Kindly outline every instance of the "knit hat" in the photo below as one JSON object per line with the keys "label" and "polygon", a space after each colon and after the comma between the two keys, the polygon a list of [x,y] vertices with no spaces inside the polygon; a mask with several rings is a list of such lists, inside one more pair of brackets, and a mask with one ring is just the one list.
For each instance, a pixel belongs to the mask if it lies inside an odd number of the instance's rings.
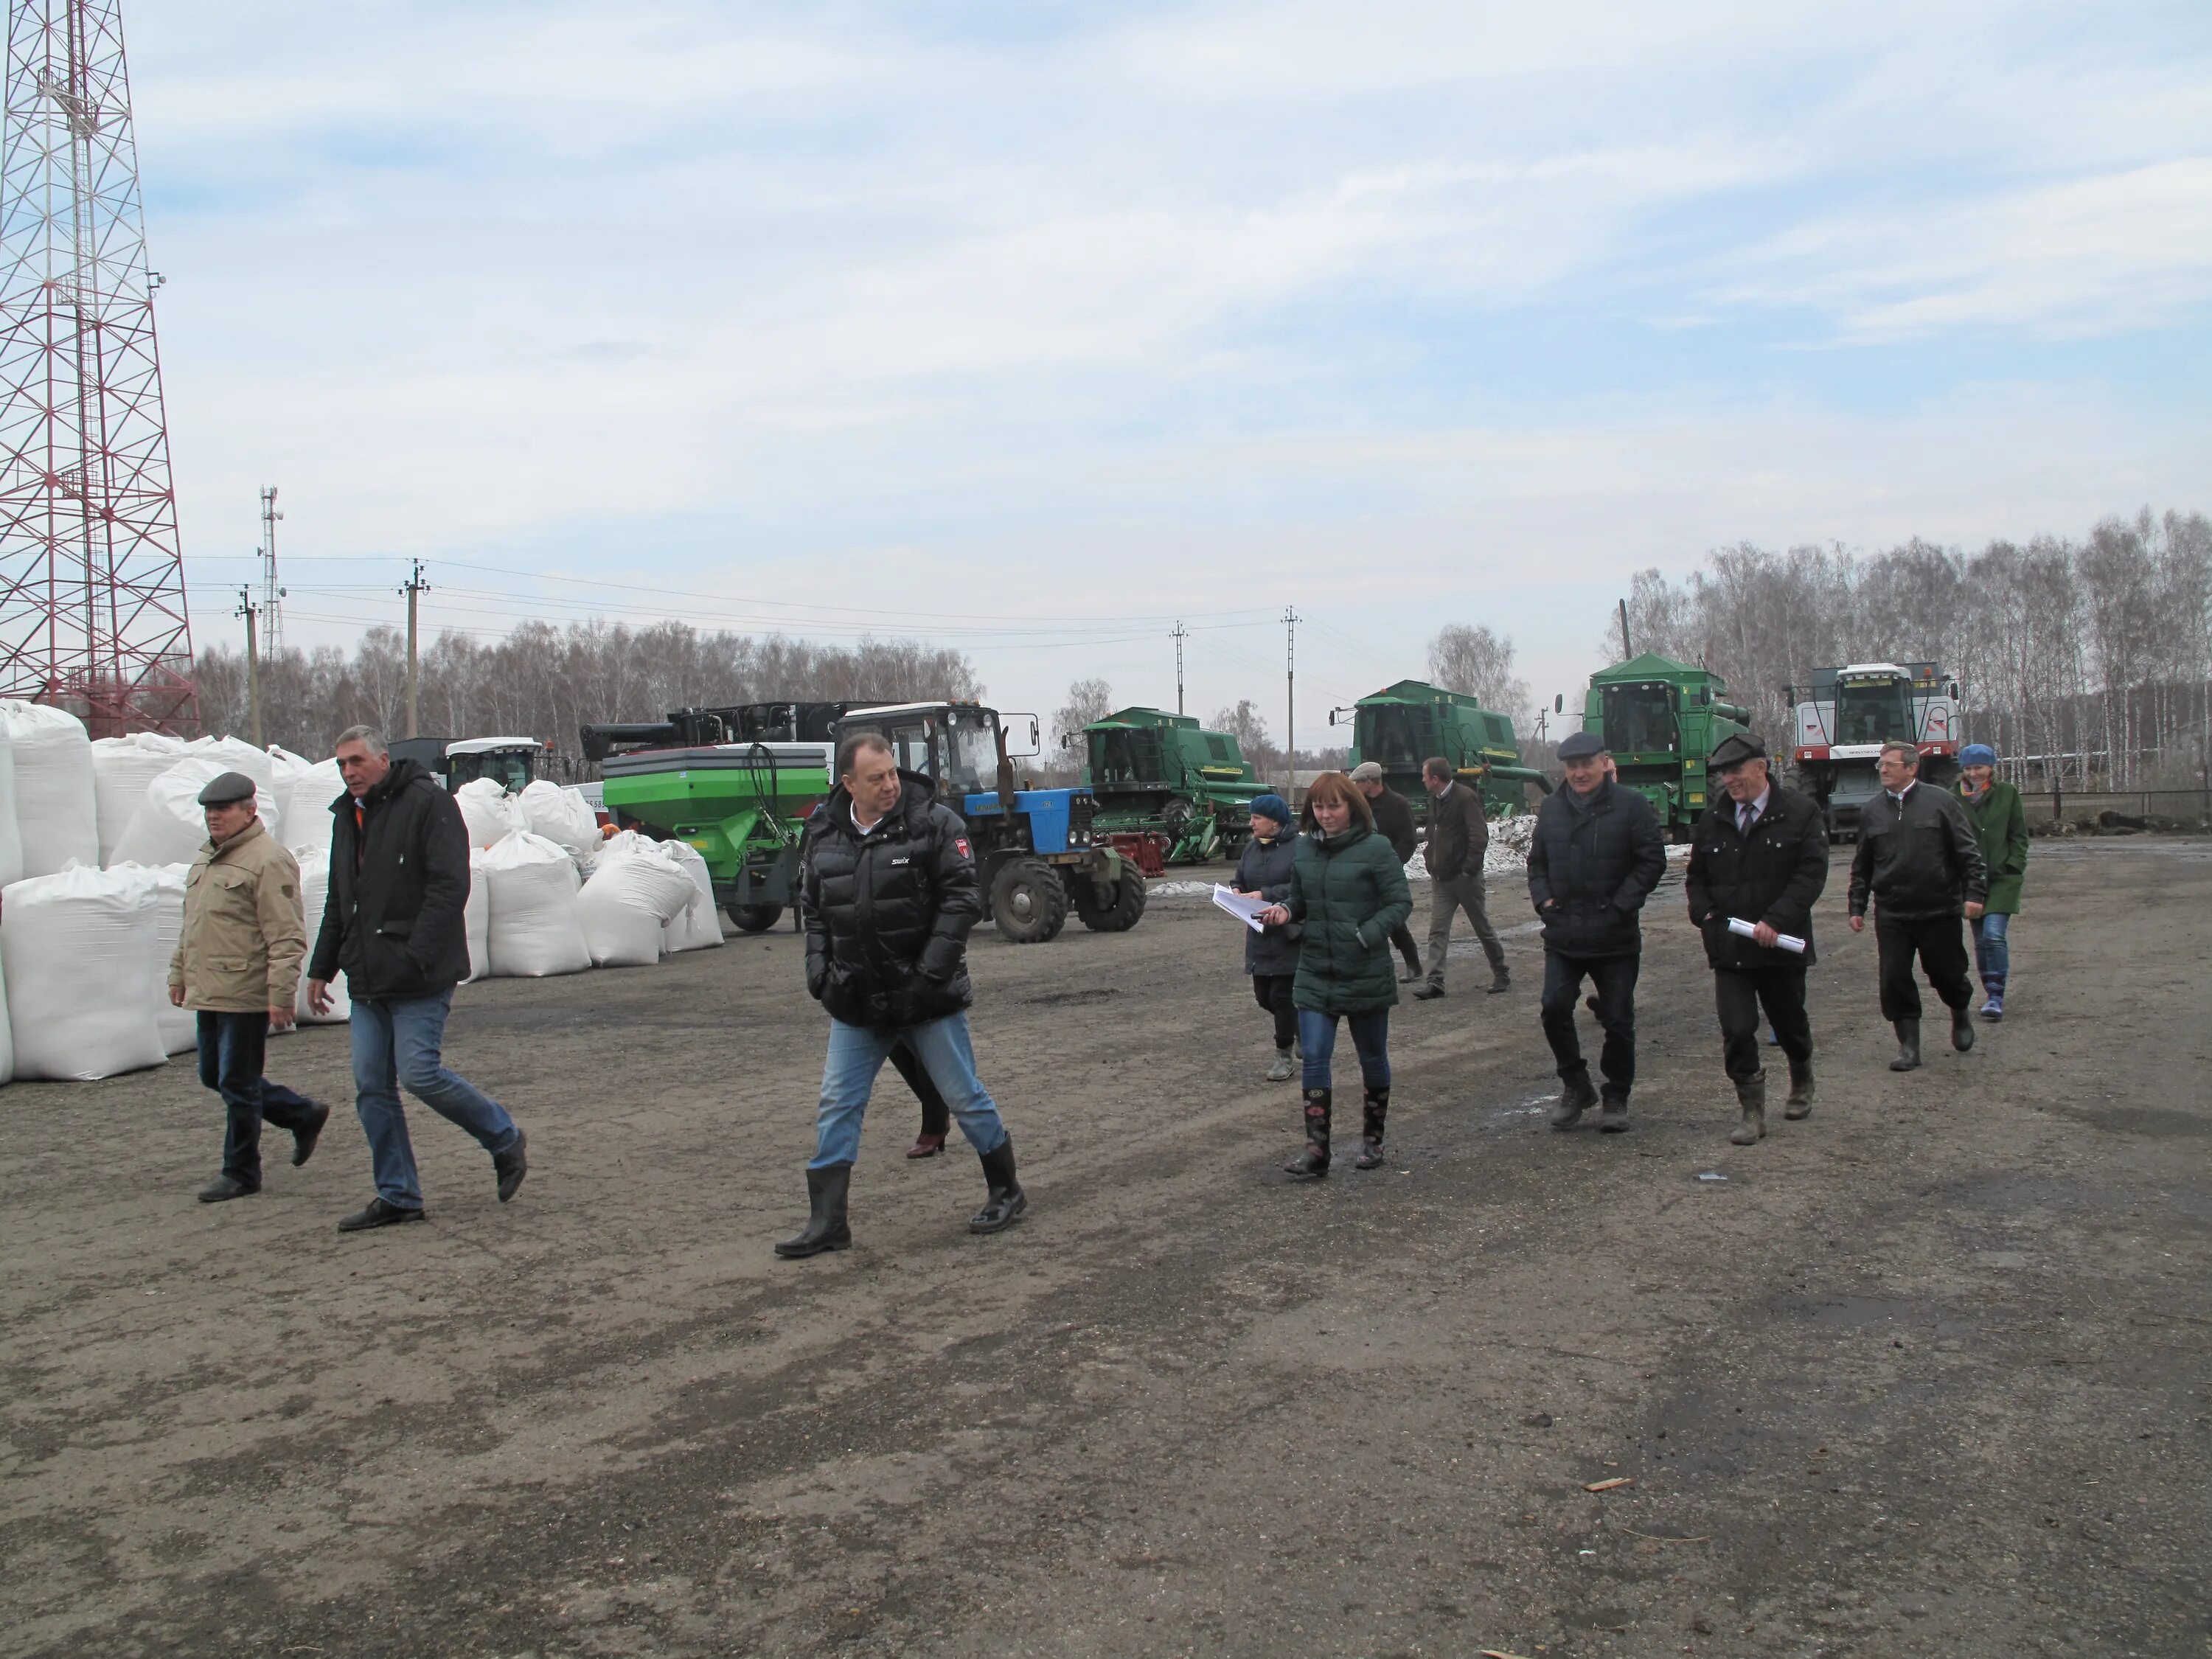
{"label": "knit hat", "polygon": [[1249,811],[1254,815],[1266,816],[1277,823],[1286,825],[1291,822],[1293,814],[1286,801],[1279,794],[1268,793],[1254,797],[1249,804]]}
{"label": "knit hat", "polygon": [[1978,743],[1968,744],[1960,751],[1959,763],[1963,766],[1982,765],[1994,767],[1997,762],[1997,757],[1992,746]]}

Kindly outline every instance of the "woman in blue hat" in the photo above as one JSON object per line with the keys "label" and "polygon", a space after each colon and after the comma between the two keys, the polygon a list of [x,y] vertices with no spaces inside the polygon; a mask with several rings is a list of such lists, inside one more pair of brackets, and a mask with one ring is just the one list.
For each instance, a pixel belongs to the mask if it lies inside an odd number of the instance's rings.
{"label": "woman in blue hat", "polygon": [[[1275,1056],[1263,1077],[1269,1082],[1289,1081],[1296,1073],[1293,1052],[1297,1032],[1297,1011],[1292,1000],[1301,929],[1292,924],[1245,932],[1245,965],[1258,1006],[1273,1018]],[[1240,856],[1233,884],[1236,892],[1277,904],[1290,896],[1294,856],[1291,809],[1282,796],[1268,792],[1253,798],[1249,807],[1252,832]]]}
{"label": "woman in blue hat", "polygon": [[1987,996],[1981,1014],[1991,1021],[2002,1019],[2009,964],[2008,926],[2019,909],[2030,842],[2024,807],[2018,788],[1995,777],[1996,754],[1988,744],[1972,744],[1960,750],[1961,779],[1957,789],[1975,829],[1988,872],[1989,888],[1981,918],[1974,924],[1973,942],[1978,972]]}

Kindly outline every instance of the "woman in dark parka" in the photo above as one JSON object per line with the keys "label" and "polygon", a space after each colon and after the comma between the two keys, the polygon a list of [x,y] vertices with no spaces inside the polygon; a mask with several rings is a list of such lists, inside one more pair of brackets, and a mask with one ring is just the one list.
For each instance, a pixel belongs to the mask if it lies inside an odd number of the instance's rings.
{"label": "woman in dark parka", "polygon": [[1325,1176],[1330,1164],[1331,1061],[1340,1018],[1350,1029],[1364,1086],[1363,1145],[1354,1167],[1370,1170],[1381,1163],[1391,1079],[1387,1052],[1389,1011],[1399,1000],[1389,939],[1413,908],[1403,868],[1387,841],[1375,832],[1366,798],[1342,773],[1328,772],[1315,779],[1300,821],[1305,832],[1295,844],[1290,894],[1261,917],[1270,924],[1303,923],[1294,990],[1304,1064],[1304,1094],[1308,1147],[1285,1169],[1297,1176]]}
{"label": "woman in dark parka", "polygon": [[[1245,932],[1245,971],[1251,978],[1256,1002],[1273,1016],[1275,1056],[1263,1077],[1268,1082],[1288,1081],[1294,1076],[1293,1048],[1297,1033],[1297,1013],[1292,994],[1298,958],[1298,930],[1287,925]],[[1291,831],[1291,809],[1279,795],[1264,793],[1249,804],[1253,833],[1241,854],[1234,881],[1235,891],[1275,904],[1290,895],[1296,837]]]}
{"label": "woman in dark parka", "polygon": [[2023,799],[2015,786],[1995,778],[1996,755],[1992,747],[1977,743],[1960,750],[1962,776],[1956,788],[1974,827],[1988,873],[1988,890],[1982,916],[1971,925],[1977,968],[1987,997],[1980,1013],[1991,1021],[2002,1020],[2009,971],[2009,927],[2019,912],[2030,842]]}

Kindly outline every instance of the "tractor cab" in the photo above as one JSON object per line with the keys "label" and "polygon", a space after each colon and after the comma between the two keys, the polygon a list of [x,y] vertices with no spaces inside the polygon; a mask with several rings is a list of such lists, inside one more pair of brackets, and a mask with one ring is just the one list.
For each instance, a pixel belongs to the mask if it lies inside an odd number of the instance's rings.
{"label": "tractor cab", "polygon": [[[899,767],[931,779],[939,800],[964,814],[963,802],[972,795],[997,793],[1012,779],[1012,761],[997,713],[976,705],[952,703],[915,703],[853,709],[840,719],[836,728],[839,742],[860,730],[878,732],[888,741]],[[1034,754],[1036,724],[1034,716],[1023,716],[1030,720],[1030,754]]]}
{"label": "tractor cab", "polygon": [[535,779],[537,764],[546,754],[549,746],[532,738],[497,737],[457,740],[446,745],[446,780],[448,789],[458,790],[463,784],[480,779],[491,779],[509,793],[518,794]]}

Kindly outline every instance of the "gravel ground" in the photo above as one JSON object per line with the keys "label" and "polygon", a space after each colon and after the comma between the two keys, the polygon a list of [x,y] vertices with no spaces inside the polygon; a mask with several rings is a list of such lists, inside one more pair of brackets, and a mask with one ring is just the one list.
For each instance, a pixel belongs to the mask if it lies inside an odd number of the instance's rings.
{"label": "gravel ground", "polygon": [[[1237,926],[1200,899],[1161,899],[1135,932],[1019,948],[978,937],[976,1048],[1015,1133],[1034,1209],[1006,1236],[965,1234],[981,1185],[972,1156],[903,1162],[915,1115],[891,1079],[854,1180],[854,1249],[793,1265],[768,1249],[799,1221],[823,1034],[787,932],[641,969],[464,989],[448,1054],[528,1126],[535,1172],[507,1207],[473,1144],[415,1106],[430,1224],[341,1238],[331,1224],[369,1194],[365,1146],[344,1120],[304,1170],[274,1158],[263,1194],[220,1207],[191,1201],[219,1152],[220,1109],[182,1066],[94,1085],[13,1085],[0,1224],[0,1655],[2192,1655],[2212,1653],[2204,1542],[2212,1534],[2212,845],[2166,840],[2039,845],[2017,938],[2014,1017],[1901,1078],[1874,1007],[1874,943],[1842,929],[1840,859],[1819,921],[1820,1109],[1736,1150],[1703,964],[1671,872],[1650,913],[1634,1133],[1550,1133],[1533,931],[1509,933],[1514,991],[1487,998],[1471,960],[1443,1000],[1398,1012],[1391,1161],[1293,1187],[1276,1170],[1297,1145],[1296,1091],[1261,1083],[1266,1030],[1238,969]],[[275,1072],[310,1092],[346,1100],[344,1032],[319,1029],[273,1045]],[[1526,911],[1494,881],[1502,921]]]}

